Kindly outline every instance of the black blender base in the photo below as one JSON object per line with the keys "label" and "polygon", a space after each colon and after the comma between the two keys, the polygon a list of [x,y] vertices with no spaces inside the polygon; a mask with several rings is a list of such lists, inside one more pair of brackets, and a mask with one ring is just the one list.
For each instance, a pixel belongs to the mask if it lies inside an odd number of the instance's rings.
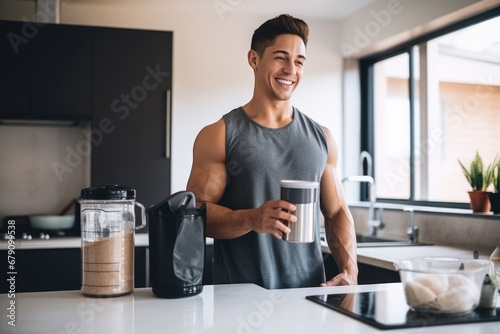
{"label": "black blender base", "polygon": [[160,298],[182,298],[197,295],[201,293],[203,289],[203,285],[199,284],[201,285],[197,285],[178,287],[162,287],[164,286],[157,287],[153,286],[152,290],[155,295]]}

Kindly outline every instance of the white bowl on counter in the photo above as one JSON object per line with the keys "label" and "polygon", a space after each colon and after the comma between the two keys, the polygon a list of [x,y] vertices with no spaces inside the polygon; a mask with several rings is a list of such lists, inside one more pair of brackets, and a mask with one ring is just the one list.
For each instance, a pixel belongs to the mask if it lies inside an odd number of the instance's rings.
{"label": "white bowl on counter", "polygon": [[64,230],[69,229],[73,227],[75,223],[75,215],[34,215],[29,217],[30,224],[32,228],[46,230]]}

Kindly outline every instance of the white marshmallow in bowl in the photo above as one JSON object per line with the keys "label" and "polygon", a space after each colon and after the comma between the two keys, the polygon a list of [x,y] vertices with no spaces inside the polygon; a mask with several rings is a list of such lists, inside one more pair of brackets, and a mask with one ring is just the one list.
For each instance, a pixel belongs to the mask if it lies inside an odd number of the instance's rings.
{"label": "white marshmallow in bowl", "polygon": [[431,276],[423,275],[415,278],[415,281],[430,289],[435,295],[438,295],[442,293],[448,289],[448,280],[447,276]]}
{"label": "white marshmallow in bowl", "polygon": [[445,310],[448,312],[465,312],[469,310],[474,307],[477,300],[475,296],[476,291],[470,290],[470,286],[462,285],[458,285],[448,290],[437,296],[430,306],[438,310]]}
{"label": "white marshmallow in bowl", "polygon": [[434,300],[436,298],[436,294],[430,289],[416,280],[412,281],[406,282],[405,291],[406,297],[407,299],[407,303],[412,307],[418,308],[419,307]]}

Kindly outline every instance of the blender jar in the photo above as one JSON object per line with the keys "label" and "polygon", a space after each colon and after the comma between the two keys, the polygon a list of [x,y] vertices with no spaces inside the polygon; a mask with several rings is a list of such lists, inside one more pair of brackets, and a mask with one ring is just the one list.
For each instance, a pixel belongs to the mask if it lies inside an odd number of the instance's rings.
{"label": "blender jar", "polygon": [[[104,185],[100,187],[83,189],[79,199],[81,214],[82,262],[82,293],[87,296],[100,297],[108,297],[125,295],[131,293],[134,287],[134,248],[135,244],[134,231],[144,227],[146,223],[145,210],[143,205],[135,201],[136,193],[134,189],[112,185]],[[142,224],[136,227],[135,218],[135,205],[141,207]]]}

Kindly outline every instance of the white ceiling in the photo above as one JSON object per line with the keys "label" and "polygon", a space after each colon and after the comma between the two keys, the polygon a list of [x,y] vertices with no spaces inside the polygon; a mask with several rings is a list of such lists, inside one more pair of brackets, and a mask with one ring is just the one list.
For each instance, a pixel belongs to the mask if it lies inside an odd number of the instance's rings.
{"label": "white ceiling", "polygon": [[[377,0],[104,0],[59,0],[63,2],[80,3],[92,3],[101,4],[105,3],[130,4],[140,4],[145,6],[160,3],[163,5],[179,6],[190,11],[206,11],[207,7],[223,12],[229,12],[233,15],[240,16],[261,16],[265,17],[287,13],[305,19],[339,19],[351,14]],[[43,0],[46,1],[57,1],[55,0]],[[28,0],[36,2],[38,0]]]}
{"label": "white ceiling", "polygon": [[337,19],[342,18],[358,10],[375,1],[376,0],[233,0],[234,5],[235,3],[233,14],[245,16],[248,15],[256,15],[267,16],[273,13],[288,13],[303,18]]}

